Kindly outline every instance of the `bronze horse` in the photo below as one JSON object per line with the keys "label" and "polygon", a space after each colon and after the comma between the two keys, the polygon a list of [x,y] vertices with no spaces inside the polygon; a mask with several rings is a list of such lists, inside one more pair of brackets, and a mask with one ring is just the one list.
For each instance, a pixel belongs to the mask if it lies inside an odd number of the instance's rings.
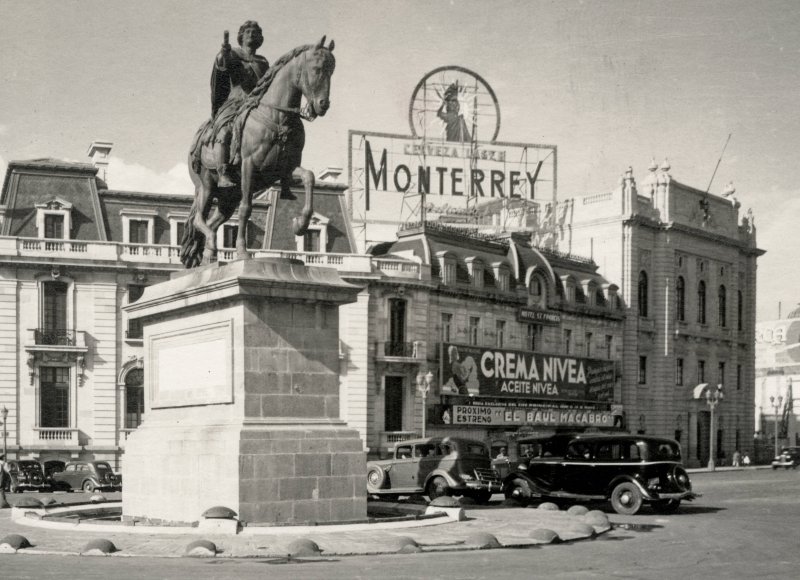
{"label": "bronze horse", "polygon": [[[188,219],[181,245],[181,260],[187,268],[197,267],[203,261],[204,249],[208,250],[207,262],[214,262],[217,258],[216,230],[239,208],[239,228],[236,244],[237,259],[247,258],[247,228],[252,209],[253,193],[264,190],[280,180],[282,192],[288,193],[293,178],[299,178],[305,188],[305,202],[300,216],[293,218],[293,231],[296,236],[305,235],[313,213],[313,189],[315,180],[312,172],[300,166],[305,139],[305,133],[302,119],[311,120],[326,113],[330,105],[330,79],[335,67],[334,40],[326,48],[324,35],[317,44],[301,46],[278,59],[264,75],[250,94],[234,125],[234,142],[231,151],[237,151],[237,140],[241,144],[234,161],[240,171],[240,187],[219,188],[215,159],[209,147],[202,144],[198,163],[190,152],[190,175],[195,187],[195,200]],[[307,105],[301,110],[301,99],[304,95]]]}

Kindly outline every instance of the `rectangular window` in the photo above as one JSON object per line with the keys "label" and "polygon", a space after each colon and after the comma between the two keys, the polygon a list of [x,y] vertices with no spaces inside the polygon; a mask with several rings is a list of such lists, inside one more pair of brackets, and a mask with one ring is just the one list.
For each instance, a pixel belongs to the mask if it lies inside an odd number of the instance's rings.
{"label": "rectangular window", "polygon": [[441,342],[451,342],[451,331],[452,325],[453,315],[449,313],[441,313]]}
{"label": "rectangular window", "polygon": [[718,365],[718,384],[724,386],[725,384],[725,362],[719,362]]}
{"label": "rectangular window", "polygon": [[176,229],[176,239],[177,245],[181,244],[185,233],[186,227],[186,221],[180,221],[175,223]]}
{"label": "rectangular window", "polygon": [[223,225],[223,248],[235,248],[238,235],[238,226],[234,225]]}
{"label": "rectangular window", "polygon": [[639,361],[638,384],[646,384],[647,380],[647,356],[639,356]]}
{"label": "rectangular window", "polygon": [[478,345],[478,340],[480,324],[480,317],[469,317],[469,344],[474,346]]}
{"label": "rectangular window", "polygon": [[697,383],[705,383],[705,360],[698,360],[697,373]]}
{"label": "rectangular window", "polygon": [[496,348],[504,348],[505,337],[506,321],[502,320],[496,320]]}
{"label": "rectangular window", "polygon": [[64,215],[45,214],[44,221],[45,228],[44,237],[50,239],[63,239],[64,227]]}
{"label": "rectangular window", "polygon": [[60,282],[46,282],[44,285],[44,297],[42,322],[45,331],[63,331],[67,329],[67,296],[68,288],[66,283]]}
{"label": "rectangular window", "polygon": [[40,419],[39,426],[45,428],[69,428],[69,401],[70,389],[69,384],[70,376],[69,367],[40,367]]}
{"label": "rectangular window", "polygon": [[[143,338],[143,328],[141,319],[136,319],[134,320],[128,320],[128,329],[126,335],[126,339],[139,339]],[[142,295],[146,287],[142,285],[128,285],[128,304],[136,302]]]}
{"label": "rectangular window", "polygon": [[389,342],[386,346],[385,352],[386,356],[409,356],[412,354],[406,344],[406,301],[402,299],[393,298],[389,300]]}
{"label": "rectangular window", "polygon": [[572,344],[572,333],[571,329],[563,329],[564,354],[571,354]]}
{"label": "rectangular window", "polygon": [[684,384],[684,358],[677,358],[676,361],[676,385],[680,386]]}
{"label": "rectangular window", "polygon": [[385,386],[384,430],[390,432],[403,430],[403,407],[404,401],[403,378],[394,376],[384,376]]}
{"label": "rectangular window", "polygon": [[585,332],[585,354],[588,358],[592,356],[592,345],[593,333],[589,332]]}
{"label": "rectangular window", "polygon": [[737,365],[737,369],[736,388],[737,390],[741,390],[742,384],[742,367],[741,365]]}
{"label": "rectangular window", "polygon": [[541,326],[534,324],[527,324],[526,346],[528,350],[533,351],[537,349],[539,338],[541,335]]}
{"label": "rectangular window", "polygon": [[137,220],[131,219],[129,222],[129,243],[142,244],[148,243],[148,220]]}
{"label": "rectangular window", "polygon": [[313,230],[309,229],[304,236],[303,245],[303,250],[307,252],[320,252],[320,230]]}
{"label": "rectangular window", "polygon": [[606,359],[611,359],[613,354],[613,335],[606,335],[605,340]]}

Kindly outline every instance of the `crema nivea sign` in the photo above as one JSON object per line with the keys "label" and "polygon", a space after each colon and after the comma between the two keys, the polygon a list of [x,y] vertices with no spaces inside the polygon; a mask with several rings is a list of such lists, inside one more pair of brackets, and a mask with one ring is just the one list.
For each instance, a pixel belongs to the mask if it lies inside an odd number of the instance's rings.
{"label": "crema nivea sign", "polygon": [[532,352],[443,343],[442,347],[441,392],[445,394],[473,395],[492,397],[578,401],[612,401],[615,381],[615,361],[599,359],[536,353]]}

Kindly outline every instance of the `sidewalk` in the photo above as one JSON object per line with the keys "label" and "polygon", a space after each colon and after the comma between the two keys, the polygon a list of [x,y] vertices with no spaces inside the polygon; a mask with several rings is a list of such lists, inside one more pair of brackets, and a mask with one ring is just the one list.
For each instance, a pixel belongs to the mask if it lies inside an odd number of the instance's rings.
{"label": "sidewalk", "polygon": [[[10,509],[0,510],[0,542],[10,534],[19,534],[28,539],[33,546],[17,553],[79,555],[91,540],[104,539],[111,541],[118,550],[118,556],[180,557],[184,555],[189,544],[201,539],[211,541],[216,545],[218,557],[283,557],[296,552],[296,540],[310,540],[320,547],[322,556],[366,555],[396,553],[409,543],[413,546],[403,551],[432,551],[480,549],[488,547],[518,547],[549,543],[553,540],[541,530],[552,530],[560,541],[573,541],[593,537],[610,529],[610,524],[596,513],[589,515],[576,515],[561,511],[493,505],[465,507],[466,521],[455,521],[442,518],[441,524],[416,527],[393,526],[387,523],[356,526],[322,526],[312,528],[287,526],[263,529],[245,527],[240,534],[169,534],[154,532],[125,533],[123,525],[108,525],[108,532],[82,531],[79,524],[60,524],[57,529],[50,522],[48,527],[38,527],[39,520],[12,521]],[[491,534],[498,542],[493,543],[487,534]]]}

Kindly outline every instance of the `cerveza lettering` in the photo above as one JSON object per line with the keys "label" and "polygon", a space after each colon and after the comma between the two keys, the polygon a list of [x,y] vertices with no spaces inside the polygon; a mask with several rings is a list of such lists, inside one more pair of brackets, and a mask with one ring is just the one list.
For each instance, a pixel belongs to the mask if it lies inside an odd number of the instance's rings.
{"label": "cerveza lettering", "polygon": [[[395,192],[406,193],[416,184],[416,193],[456,196],[502,197],[521,198],[520,188],[528,183],[528,192],[531,197],[543,162],[538,160],[534,171],[505,171],[494,169],[486,171],[479,168],[471,168],[440,166],[427,166],[419,165],[414,169],[405,164],[397,164],[392,170],[387,163],[388,153],[386,148],[382,149],[376,161],[370,142],[365,141],[365,193],[366,209],[369,210],[369,194],[371,189],[388,191],[390,176]],[[408,155],[421,155],[424,147],[426,153],[434,157],[470,158],[500,162],[505,162],[505,152],[478,148],[473,151],[449,146],[441,146],[408,144],[404,147]]]}

